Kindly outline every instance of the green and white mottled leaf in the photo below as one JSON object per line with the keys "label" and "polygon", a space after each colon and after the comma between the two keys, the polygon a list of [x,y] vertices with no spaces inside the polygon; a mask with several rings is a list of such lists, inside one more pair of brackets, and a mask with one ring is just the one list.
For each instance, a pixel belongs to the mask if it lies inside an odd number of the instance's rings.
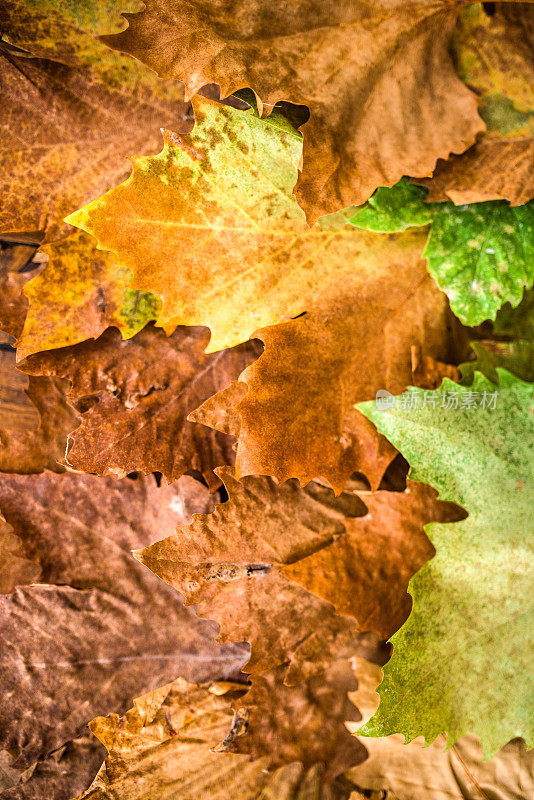
{"label": "green and white mottled leaf", "polygon": [[429,271],[439,286],[448,295],[453,312],[466,324],[475,325],[487,319],[494,319],[499,308],[507,301],[514,307],[520,302],[525,288],[531,285],[534,278],[534,202],[513,208],[505,201],[496,201],[457,206],[452,203],[424,203],[427,189],[411,185],[404,178],[392,188],[380,188],[371,199],[350,221],[358,227],[374,231],[387,232],[402,231],[411,226],[432,225],[423,255],[427,257]]}
{"label": "green and white mottled leaf", "polygon": [[[409,583],[414,606],[407,622],[391,639],[394,649],[379,690],[381,701],[377,712],[359,732],[370,737],[402,732],[408,742],[422,735],[428,744],[445,731],[450,745],[469,732],[478,735],[482,741],[486,758],[497,752],[511,737],[522,736],[530,747],[534,744],[534,677],[531,666],[534,637],[532,590],[533,586],[534,428],[534,387],[499,369],[498,388],[477,372],[471,387],[462,387],[447,379],[434,394],[437,403],[410,409],[409,402],[397,400],[393,407],[381,412],[374,402],[360,404],[357,408],[375,423],[411,464],[411,479],[427,482],[438,489],[440,500],[454,501],[466,509],[469,517],[456,524],[430,524],[426,529],[438,553]],[[446,407],[450,397],[457,397],[458,408]],[[496,408],[492,408],[491,394],[498,390]],[[407,395],[412,396],[419,390],[411,388]]]}

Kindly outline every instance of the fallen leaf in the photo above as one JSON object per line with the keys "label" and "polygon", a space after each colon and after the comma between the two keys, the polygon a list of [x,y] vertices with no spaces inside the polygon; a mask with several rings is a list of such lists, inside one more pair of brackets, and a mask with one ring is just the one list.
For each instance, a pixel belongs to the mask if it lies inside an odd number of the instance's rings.
{"label": "fallen leaf", "polygon": [[[471,387],[462,387],[445,378],[442,387],[434,392],[435,404],[397,403],[386,411],[379,411],[372,402],[358,407],[389,437],[410,463],[412,479],[427,482],[438,489],[441,499],[455,502],[469,512],[466,519],[453,525],[434,524],[426,529],[438,553],[410,582],[413,610],[406,624],[392,637],[393,657],[385,667],[378,711],[360,732],[371,737],[403,732],[408,742],[422,735],[428,744],[445,731],[450,745],[469,732],[480,737],[486,758],[493,756],[510,738],[523,735],[529,747],[533,743],[531,685],[528,668],[532,626],[530,594],[532,537],[531,532],[533,441],[533,387],[500,369],[498,388],[478,373]],[[418,390],[410,389],[412,399]]]}
{"label": "fallen leaf", "polygon": [[191,469],[201,472],[214,490],[221,482],[213,473],[214,466],[233,463],[232,440],[204,426],[187,421],[187,415],[208,397],[233,380],[259,353],[259,343],[252,341],[231,349],[208,355],[204,352],[209,340],[209,331],[205,328],[177,328],[169,338],[160,330],[148,325],[128,341],[123,341],[118,331],[111,327],[96,340],[32,356],[24,364],[24,370],[36,374],[68,378],[72,385],[68,398],[82,410],[81,425],[70,434],[66,463],[75,469],[98,474],[123,476],[137,470],[147,473],[159,470],[170,483]]}
{"label": "fallen leaf", "polygon": [[254,2],[219,2],[215,17],[210,3],[148,0],[144,12],[128,15],[129,28],[102,40],[119,50],[129,52],[162,75],[181,79],[189,98],[206,83],[219,83],[223,97],[245,87],[252,87],[265,114],[281,99],[310,108],[310,119],[303,127],[304,140],[303,171],[295,192],[311,223],[322,215],[350,205],[363,203],[379,185],[392,185],[405,174],[426,175],[433,169],[437,158],[465,150],[484,126],[478,115],[475,98],[456,76],[449,48],[458,10],[442,0],[418,0],[409,4],[395,0],[381,0],[370,5],[362,0],[304,4],[288,15],[286,7],[261,0]]}
{"label": "fallen leaf", "polygon": [[[175,82],[160,81],[148,69],[126,57],[115,54],[111,64],[100,54],[107,49],[88,36],[94,47],[91,66],[68,66],[55,61],[12,55],[0,49],[0,86],[3,99],[0,115],[0,145],[4,152],[5,179],[0,183],[3,198],[0,226],[1,235],[30,231],[44,233],[49,241],[66,236],[72,230],[62,222],[66,216],[81,205],[95,198],[125,178],[128,172],[126,157],[133,153],[149,153],[158,147],[160,126],[181,130],[188,125],[188,105],[183,103],[183,87]],[[33,4],[10,3],[13,13],[7,22],[1,21],[0,27],[7,35],[22,5],[25,17],[39,11]],[[48,19],[57,21],[57,15]]]}
{"label": "fallen leaf", "polygon": [[0,514],[0,593],[10,593],[16,585],[32,583],[36,581],[41,572],[39,564],[26,557],[21,551],[22,543],[19,537],[14,533],[12,528],[6,521]]}
{"label": "fallen leaf", "polygon": [[[23,543],[24,555],[38,557],[45,584],[22,587],[0,598],[0,627],[2,632],[0,745],[16,756],[15,767],[26,768],[78,735],[82,727],[97,713],[123,709],[134,694],[152,689],[179,673],[192,680],[222,678],[238,669],[246,655],[243,646],[221,647],[214,643],[214,626],[197,620],[182,604],[177,594],[154,577],[131,556],[131,548],[150,543],[158,535],[189,517],[189,510],[206,510],[207,492],[188,477],[171,487],[157,487],[154,477],[123,481],[72,474],[55,475],[47,473],[39,476],[2,476],[2,512]],[[193,483],[193,504],[188,497]]]}
{"label": "fallen leaf", "polygon": [[361,631],[375,631],[384,639],[389,638],[408,618],[411,607],[411,598],[407,593],[409,579],[436,553],[424,530],[425,524],[431,522],[451,522],[464,516],[453,504],[437,502],[437,491],[424,484],[409,481],[404,492],[356,492],[367,508],[366,515],[345,521],[345,534],[334,539],[332,543],[304,558],[282,567],[282,573],[315,595],[331,603],[338,613],[354,616]]}
{"label": "fallen leaf", "polygon": [[[76,800],[155,800],[171,794],[174,800],[190,800],[192,796],[221,800],[231,797],[240,800],[298,800],[305,797],[333,800],[348,800],[348,784],[324,776],[322,764],[316,763],[308,769],[296,760],[275,770],[272,763],[280,759],[278,744],[282,743],[284,756],[293,757],[298,753],[298,736],[307,735],[311,748],[306,757],[308,762],[316,752],[322,762],[332,755],[333,743],[342,735],[344,703],[341,697],[353,679],[352,672],[349,677],[337,670],[324,694],[311,690],[307,697],[303,688],[294,697],[293,706],[305,712],[306,717],[299,720],[305,727],[282,724],[275,717],[263,719],[267,751],[262,757],[251,760],[249,755],[216,752],[216,746],[227,732],[232,720],[231,697],[214,693],[211,687],[188,684],[181,679],[134,701],[135,705],[120,719],[116,714],[95,719],[89,727],[108,749],[108,756],[92,786]],[[334,719],[328,706],[334,694],[336,702]],[[317,725],[319,718],[326,724],[322,732]],[[353,751],[358,757],[358,748],[353,746]]]}
{"label": "fallen leaf", "polygon": [[[425,487],[402,494],[382,492],[377,496],[344,492],[337,500],[329,489],[313,483],[303,490],[293,480],[278,486],[269,478],[249,477],[237,482],[228,468],[216,470],[224,482],[230,499],[209,515],[195,518],[191,526],[180,528],[171,536],[135,553],[138,560],[185,595],[186,604],[195,604],[199,615],[216,621],[221,625],[220,641],[250,641],[252,658],[245,669],[255,676],[284,665],[285,683],[290,685],[325,669],[335,652],[357,637],[354,622],[345,616],[333,616],[331,602],[339,613],[355,616],[360,630],[394,631],[409,614],[409,599],[406,594],[409,577],[432,555],[433,549],[423,532],[422,522],[450,517],[451,509],[434,502],[434,492]],[[343,582],[343,574],[352,555],[356,555],[352,571]],[[383,522],[377,512],[381,507],[385,515]],[[392,553],[396,538],[398,553]],[[383,565],[386,552],[391,560]]]}
{"label": "fallen leaf", "polygon": [[160,303],[155,296],[145,292],[134,291],[130,288],[131,276],[128,270],[118,266],[114,255],[97,249],[95,239],[80,231],[76,231],[64,240],[47,245],[40,250],[48,259],[45,269],[25,285],[23,292],[28,304],[27,315],[17,343],[17,356],[19,360],[34,353],[64,347],[92,338],[96,338],[109,326],[117,327],[124,338],[130,338],[149,321],[158,318]]}
{"label": "fallen leaf", "polygon": [[425,203],[426,189],[412,185],[403,180],[396,187],[379,189],[366,206],[358,212],[350,221],[359,228],[383,232],[402,231],[411,226],[432,225],[424,252],[428,260],[429,272],[449,298],[452,310],[466,324],[475,325],[487,319],[494,319],[499,308],[507,301],[514,307],[521,301],[524,289],[529,287],[534,279],[534,202],[514,208],[504,201],[478,203],[458,207],[450,203]]}
{"label": "fallen leaf", "polygon": [[451,200],[458,205],[491,200],[509,200],[512,206],[524,204],[534,197],[534,183],[531,166],[534,156],[534,73],[532,55],[532,40],[527,36],[534,20],[534,9],[525,3],[498,4],[491,16],[481,4],[474,4],[461,10],[458,24],[453,37],[453,52],[460,76],[467,85],[479,94],[481,101],[480,113],[487,126],[487,132],[483,133],[478,142],[461,155],[453,155],[447,160],[439,160],[431,178],[417,179],[413,181],[429,188],[428,201]]}
{"label": "fallen leaf", "polygon": [[423,354],[444,361],[454,360],[452,329],[455,325],[444,294],[439,292],[421,259],[421,234],[393,237],[373,254],[372,250],[364,251],[362,262],[350,262],[351,273],[324,289],[307,314],[298,318],[258,331],[256,335],[265,343],[265,353],[239,377],[250,388],[235,410],[242,416],[236,463],[237,475],[266,474],[274,476],[280,481],[295,477],[304,485],[311,479],[325,478],[338,493],[348,478],[355,471],[365,474],[373,490],[377,488],[396,452],[352,406],[355,398],[374,398],[379,389],[397,393],[412,381],[412,348],[417,344]]}

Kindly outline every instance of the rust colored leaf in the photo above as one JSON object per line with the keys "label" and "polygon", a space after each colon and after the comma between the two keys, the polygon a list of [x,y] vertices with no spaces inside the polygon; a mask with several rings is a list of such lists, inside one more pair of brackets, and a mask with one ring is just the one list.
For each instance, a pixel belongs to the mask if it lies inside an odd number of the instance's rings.
{"label": "rust colored leaf", "polygon": [[17,346],[17,356],[19,360],[34,353],[67,346],[92,338],[96,338],[109,326],[116,326],[127,339],[136,333],[149,321],[157,318],[160,304],[156,297],[146,292],[135,291],[130,288],[131,276],[128,270],[117,265],[115,255],[97,249],[95,239],[80,231],[76,231],[62,241],[47,245],[40,250],[48,259],[45,269],[25,286],[23,292],[29,307]]}
{"label": "rust colored leaf", "polygon": [[111,474],[119,476],[138,470],[147,473],[159,470],[170,483],[191,469],[201,472],[214,490],[221,482],[213,473],[213,467],[234,463],[234,454],[231,439],[200,424],[187,421],[187,415],[207,398],[231,382],[259,354],[259,344],[254,341],[217,353],[205,354],[210,332],[205,328],[179,328],[168,338],[161,329],[148,326],[128,341],[123,341],[118,331],[111,327],[96,340],[32,356],[25,362],[24,369],[30,373],[68,378],[73,384],[68,397],[83,410],[81,425],[70,436],[66,462],[75,469],[102,475]]}
{"label": "rust colored leaf", "polygon": [[533,51],[534,7],[526,3],[499,4],[491,16],[479,4],[463,9],[453,41],[453,48],[460,76],[481,97],[481,114],[487,125],[487,132],[482,134],[478,142],[462,154],[453,156],[447,161],[439,160],[432,177],[414,181],[429,187],[428,201],[452,200],[457,205],[501,199],[509,200],[512,206],[522,205],[534,197],[534,180],[532,166],[534,158],[534,82]]}
{"label": "rust colored leaf", "polygon": [[257,335],[265,344],[265,353],[239,377],[250,389],[236,409],[241,416],[236,465],[238,475],[269,474],[282,481],[296,476],[304,486],[309,480],[322,476],[338,493],[353,471],[366,474],[373,489],[377,488],[396,451],[350,408],[351,397],[374,398],[377,391],[401,392],[412,382],[412,347],[417,346],[422,354],[446,362],[454,359],[451,328],[454,324],[445,295],[438,290],[420,257],[421,232],[412,237],[406,234],[390,239],[377,265],[368,257],[367,265],[328,287],[304,316],[258,331]]}
{"label": "rust colored leaf", "polygon": [[362,0],[302,3],[289,11],[286,4],[263,0],[218,3],[216,14],[211,3],[201,0],[195,2],[147,0],[145,12],[128,16],[129,29],[104,40],[111,45],[132,54],[164,76],[180,78],[185,84],[188,98],[206,83],[219,83],[223,97],[243,87],[253,88],[266,114],[279,99],[310,107],[310,120],[303,126],[304,146],[303,172],[297,187],[297,197],[311,223],[321,215],[366,200],[378,186],[395,184],[404,174],[421,175],[430,173],[438,158],[467,149],[483,126],[474,97],[456,75],[449,50],[458,8],[446,0],[380,0],[371,4]]}
{"label": "rust colored leaf", "polygon": [[406,621],[411,609],[411,599],[407,592],[409,580],[436,552],[424,531],[424,525],[429,522],[458,520],[464,516],[454,504],[437,501],[437,491],[425,484],[409,481],[404,492],[356,492],[367,508],[367,515],[345,521],[346,532],[328,546],[298,561],[282,567],[283,574],[314,594],[332,603],[338,613],[356,617],[359,629],[375,631],[386,640]]}
{"label": "rust colored leaf", "polygon": [[188,477],[171,487],[157,487],[154,477],[120,481],[83,475],[46,473],[39,476],[2,476],[1,509],[21,541],[25,555],[38,558],[45,584],[22,587],[0,598],[0,625],[3,645],[0,661],[1,685],[0,745],[16,757],[15,767],[27,767],[77,736],[93,714],[124,709],[133,695],[147,691],[180,673],[191,680],[221,678],[239,667],[244,657],[242,646],[220,647],[213,642],[214,626],[197,620],[191,612],[184,608],[177,594],[142,567],[131,555],[131,548],[150,543],[160,533],[189,518],[190,511],[209,509],[208,492]]}
{"label": "rust colored leaf", "polygon": [[[95,719],[89,727],[108,749],[108,757],[90,788],[76,800],[155,800],[172,795],[173,800],[189,800],[192,796],[220,800],[231,798],[238,800],[298,800],[306,797],[327,800],[347,800],[351,784],[333,777],[346,762],[353,764],[360,760],[363,748],[343,733],[344,714],[358,715],[345,696],[355,679],[346,662],[336,665],[322,691],[313,683],[291,690],[281,687],[274,677],[246,694],[244,700],[263,701],[266,694],[272,702],[273,715],[258,717],[258,727],[236,740],[236,746],[263,751],[260,757],[220,751],[217,745],[227,734],[232,722],[232,703],[238,687],[226,687],[227,693],[221,694],[217,685],[207,686],[191,685],[180,679],[134,701],[134,707],[121,719],[116,714]],[[294,716],[282,715],[282,705],[298,714]]]}
{"label": "rust colored leaf", "polygon": [[[349,616],[356,618],[360,630],[375,630],[383,635],[395,631],[407,616],[410,606],[406,592],[409,578],[434,552],[422,529],[425,522],[451,516],[452,504],[437,503],[434,491],[418,485],[403,492],[356,493],[344,492],[337,500],[329,489],[313,482],[302,490],[294,480],[278,486],[269,478],[249,477],[237,482],[228,468],[218,470],[231,498],[209,515],[196,517],[192,525],[178,529],[175,534],[135,553],[138,559],[183,594],[187,604],[196,604],[199,616],[216,620],[221,626],[220,641],[246,641],[251,643],[251,659],[246,669],[255,676],[290,662],[284,669],[286,684],[293,684],[325,669],[338,651],[356,637],[356,628]],[[332,615],[332,605],[341,616]]]}
{"label": "rust colored leaf", "polygon": [[149,153],[158,148],[161,125],[180,130],[187,124],[187,105],[180,102],[183,96],[182,87],[175,83],[161,81],[140,65],[129,68],[130,59],[123,58],[109,73],[101,74],[96,52],[92,69],[70,66],[47,60],[4,55],[0,54],[0,91],[3,99],[0,111],[0,145],[4,154],[4,169],[0,189],[3,201],[0,216],[0,232],[4,234],[31,231],[45,232],[49,241],[65,235],[71,230],[62,221],[68,214],[121,181],[129,173],[126,157],[134,153]]}

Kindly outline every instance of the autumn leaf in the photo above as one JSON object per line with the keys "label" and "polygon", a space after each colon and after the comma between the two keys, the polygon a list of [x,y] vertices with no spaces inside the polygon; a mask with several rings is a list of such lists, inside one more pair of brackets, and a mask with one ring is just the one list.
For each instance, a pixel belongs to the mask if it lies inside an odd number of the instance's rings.
{"label": "autumn leaf", "polygon": [[[3,199],[0,221],[0,231],[3,235],[30,232],[46,236],[49,241],[65,236],[71,231],[63,222],[64,217],[83,204],[95,198],[125,178],[128,172],[126,157],[134,153],[149,153],[157,149],[161,125],[181,130],[188,125],[188,105],[181,102],[184,88],[175,82],[160,81],[148,70],[127,57],[115,54],[111,64],[101,54],[111,52],[90,37],[85,38],[94,48],[89,65],[73,66],[42,58],[30,58],[0,50],[0,84],[3,100],[0,112],[0,145],[4,152],[4,177],[0,183]],[[24,19],[36,13],[29,30],[43,18],[34,4],[16,2],[2,5],[9,18],[0,25],[5,36]],[[49,35],[54,35],[57,16],[43,16],[51,28]],[[64,43],[68,51],[68,38]]]}
{"label": "autumn leaf", "polygon": [[295,193],[311,224],[321,215],[367,200],[379,185],[392,185],[405,174],[420,175],[430,174],[438,157],[447,158],[450,152],[464,152],[484,125],[477,113],[476,99],[456,76],[449,49],[458,9],[443,1],[419,0],[410,4],[381,0],[370,5],[360,0],[345,0],[341,3],[306,3],[289,14],[286,7],[261,0],[251,3],[220,2],[215,17],[210,3],[148,0],[144,12],[128,16],[128,29],[102,40],[119,50],[128,52],[164,76],[179,78],[185,85],[188,98],[206,83],[219,83],[223,97],[243,87],[252,87],[265,114],[281,99],[310,108],[310,120],[304,126],[303,171]]}
{"label": "autumn leaf", "polygon": [[425,203],[426,190],[403,181],[391,189],[381,187],[365,207],[357,212],[350,222],[360,228],[382,232],[402,231],[411,226],[432,225],[424,252],[428,260],[429,272],[449,298],[452,310],[465,324],[474,325],[488,319],[494,319],[499,308],[507,301],[514,307],[522,298],[524,289],[532,284],[534,277],[534,203],[512,208],[505,201],[480,203],[458,207],[450,203]]}
{"label": "autumn leaf", "polygon": [[436,502],[436,490],[409,480],[404,492],[356,492],[366,506],[367,514],[345,522],[345,533],[337,538],[328,546],[282,568],[283,574],[316,595],[332,603],[338,613],[355,616],[360,630],[377,632],[386,640],[407,620],[411,607],[411,599],[406,592],[410,578],[436,553],[424,530],[425,524],[431,522],[449,522],[462,517],[451,503]]}
{"label": "autumn leaf", "polygon": [[205,350],[209,340],[209,331],[205,328],[177,328],[169,338],[161,331],[149,325],[127,342],[123,341],[118,331],[111,327],[95,341],[87,341],[74,346],[35,355],[26,360],[23,369],[31,374],[68,378],[72,385],[68,397],[83,412],[80,427],[72,430],[65,458],[68,465],[82,471],[122,477],[132,471],[161,472],[170,483],[191,469],[201,472],[213,490],[221,483],[213,472],[213,467],[234,462],[234,454],[230,438],[187,420],[187,415],[208,397],[232,381],[260,353],[259,343],[252,341],[229,350],[206,355]]}
{"label": "autumn leaf", "polygon": [[32,583],[40,576],[40,568],[38,564],[25,556],[21,550],[22,543],[19,537],[13,532],[13,528],[7,523],[4,517],[0,515],[0,594],[10,593],[16,585]]}
{"label": "autumn leaf", "polygon": [[395,653],[384,671],[379,710],[361,732],[371,737],[403,732],[408,742],[421,734],[428,744],[444,731],[450,744],[469,732],[480,736],[486,757],[490,757],[512,737],[523,736],[530,747],[532,740],[529,675],[526,667],[532,630],[529,598],[532,489],[532,386],[501,370],[499,388],[477,373],[471,387],[462,387],[446,379],[435,393],[436,405],[414,408],[403,402],[382,413],[372,404],[360,404],[360,409],[391,439],[411,464],[412,477],[437,487],[442,500],[454,501],[466,509],[469,517],[453,526],[434,524],[426,529],[438,553],[409,583],[414,605],[407,623],[391,638]]}
{"label": "autumn leaf", "polygon": [[512,206],[524,204],[534,197],[534,185],[531,166],[534,156],[534,74],[532,56],[532,43],[529,39],[528,31],[534,19],[534,8],[524,3],[502,4],[498,3],[492,16],[479,3],[464,7],[460,13],[459,22],[453,37],[453,52],[460,76],[467,85],[479,94],[481,101],[480,113],[487,126],[487,131],[480,136],[479,141],[461,155],[454,155],[446,161],[439,160],[431,178],[413,180],[429,188],[428,201],[451,200],[458,205],[491,200],[509,200]]}
{"label": "autumn leaf", "polygon": [[[216,620],[221,626],[220,641],[248,641],[251,645],[251,659],[245,670],[260,675],[290,660],[290,671],[285,677],[286,684],[294,684],[302,657],[318,670],[328,663],[330,651],[357,637],[355,625],[345,616],[332,616],[332,603],[340,614],[348,614],[357,619],[359,629],[390,632],[403,622],[410,610],[406,593],[409,578],[433,553],[421,527],[425,521],[450,517],[450,509],[434,504],[432,491],[412,490],[412,495],[382,492],[375,496],[345,492],[336,500],[329,489],[313,483],[303,490],[293,481],[278,486],[268,478],[251,477],[236,481],[228,468],[216,470],[224,482],[230,498],[210,515],[196,518],[192,525],[178,529],[175,534],[136,553],[136,558],[185,595],[186,604],[196,604],[198,615]],[[375,538],[366,536],[382,526],[382,519],[362,516],[384,504],[386,511],[384,526]],[[342,576],[354,552],[358,555],[344,584]],[[393,551],[396,538],[398,551]],[[388,524],[395,528],[388,533]]]}
{"label": "autumn leaf", "polygon": [[40,562],[43,584],[16,588],[13,593],[0,597],[2,638],[0,746],[16,755],[15,767],[26,767],[74,738],[93,715],[114,708],[121,711],[137,692],[150,690],[178,673],[193,680],[220,678],[239,668],[245,656],[241,646],[220,648],[213,641],[213,626],[197,621],[192,613],[184,608],[177,595],[132,559],[130,548],[149,543],[156,535],[189,518],[190,511],[209,509],[208,492],[189,477],[170,487],[157,487],[154,478],[121,481],[73,474],[53,475],[48,473],[41,476],[2,476],[1,510],[21,541],[24,554]]}
{"label": "autumn leaf", "polygon": [[[219,751],[218,744],[227,734],[232,721],[232,700],[239,686],[228,687],[231,693],[220,693],[217,684],[210,686],[191,685],[180,679],[134,701],[134,707],[121,719],[116,714],[95,719],[89,727],[108,749],[108,756],[92,785],[78,800],[142,800],[154,800],[170,793],[177,800],[189,800],[193,786],[195,795],[217,800],[230,797],[245,800],[273,798],[277,800],[297,800],[301,797],[327,797],[333,800],[347,800],[351,785],[342,779],[335,780],[336,772],[348,761],[354,763],[362,759],[362,751],[343,727],[345,712],[357,716],[357,712],[347,699],[347,690],[356,683],[348,661],[339,660],[324,687],[317,683],[288,690],[275,681],[261,682],[255,698],[267,692],[274,713],[258,720],[259,730],[237,738],[235,744],[246,748],[247,740],[263,751],[260,757]],[[284,704],[298,713],[290,716],[282,713]],[[254,686],[245,696],[245,700],[254,690]]]}
{"label": "autumn leaf", "polygon": [[475,736],[465,736],[451,748],[446,749],[446,739],[442,735],[428,747],[422,747],[420,741],[404,745],[401,736],[392,736],[382,739],[366,739],[365,744],[370,757],[362,764],[350,770],[348,776],[356,784],[366,790],[390,791],[397,800],[479,800],[486,797],[500,797],[512,800],[528,797],[534,790],[534,753],[526,751],[524,743],[517,739],[509,743],[490,761],[483,761],[482,746]]}
{"label": "autumn leaf", "polygon": [[109,326],[116,326],[125,338],[130,338],[149,321],[157,318],[160,304],[156,297],[145,292],[134,291],[130,288],[131,276],[126,268],[119,267],[113,255],[97,249],[95,239],[80,231],[76,231],[66,239],[44,246],[40,252],[49,259],[45,268],[41,273],[26,284],[23,291],[28,303],[27,313],[17,346],[17,356],[19,360],[34,353],[67,346],[92,338],[96,338]]}

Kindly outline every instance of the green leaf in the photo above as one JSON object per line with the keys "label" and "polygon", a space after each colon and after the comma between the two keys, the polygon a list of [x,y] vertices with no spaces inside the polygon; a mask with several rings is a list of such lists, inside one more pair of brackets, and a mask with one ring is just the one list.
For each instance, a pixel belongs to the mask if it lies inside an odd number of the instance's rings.
{"label": "green leaf", "polygon": [[[499,369],[498,388],[477,372],[472,387],[462,387],[445,378],[441,388],[426,395],[436,398],[436,408],[422,402],[423,392],[413,388],[387,411],[380,411],[374,402],[360,404],[357,408],[376,424],[411,464],[411,478],[436,486],[441,500],[454,501],[466,509],[469,517],[456,524],[430,524],[426,529],[438,553],[409,583],[414,607],[406,624],[392,637],[393,657],[385,668],[379,710],[358,733],[377,737],[401,732],[409,741],[423,734],[428,744],[444,731],[450,746],[467,732],[480,736],[488,758],[513,737],[522,736],[530,747],[534,744],[534,680],[531,667],[534,627],[532,618],[534,467],[534,387]],[[409,408],[417,391],[421,401],[418,408]],[[459,408],[446,407],[448,398],[457,398]],[[496,408],[488,407],[496,390]]]}
{"label": "green leaf", "polygon": [[486,202],[459,206],[449,202],[425,204],[426,189],[411,185],[404,178],[392,188],[380,188],[365,207],[350,220],[358,227],[376,231],[402,231],[411,226],[432,225],[424,254],[427,258],[429,271],[441,289],[448,295],[452,310],[465,324],[476,325],[487,319],[494,319],[499,308],[507,301],[514,307],[521,301],[524,288],[531,285],[534,278],[534,202],[513,208],[505,201]]}

